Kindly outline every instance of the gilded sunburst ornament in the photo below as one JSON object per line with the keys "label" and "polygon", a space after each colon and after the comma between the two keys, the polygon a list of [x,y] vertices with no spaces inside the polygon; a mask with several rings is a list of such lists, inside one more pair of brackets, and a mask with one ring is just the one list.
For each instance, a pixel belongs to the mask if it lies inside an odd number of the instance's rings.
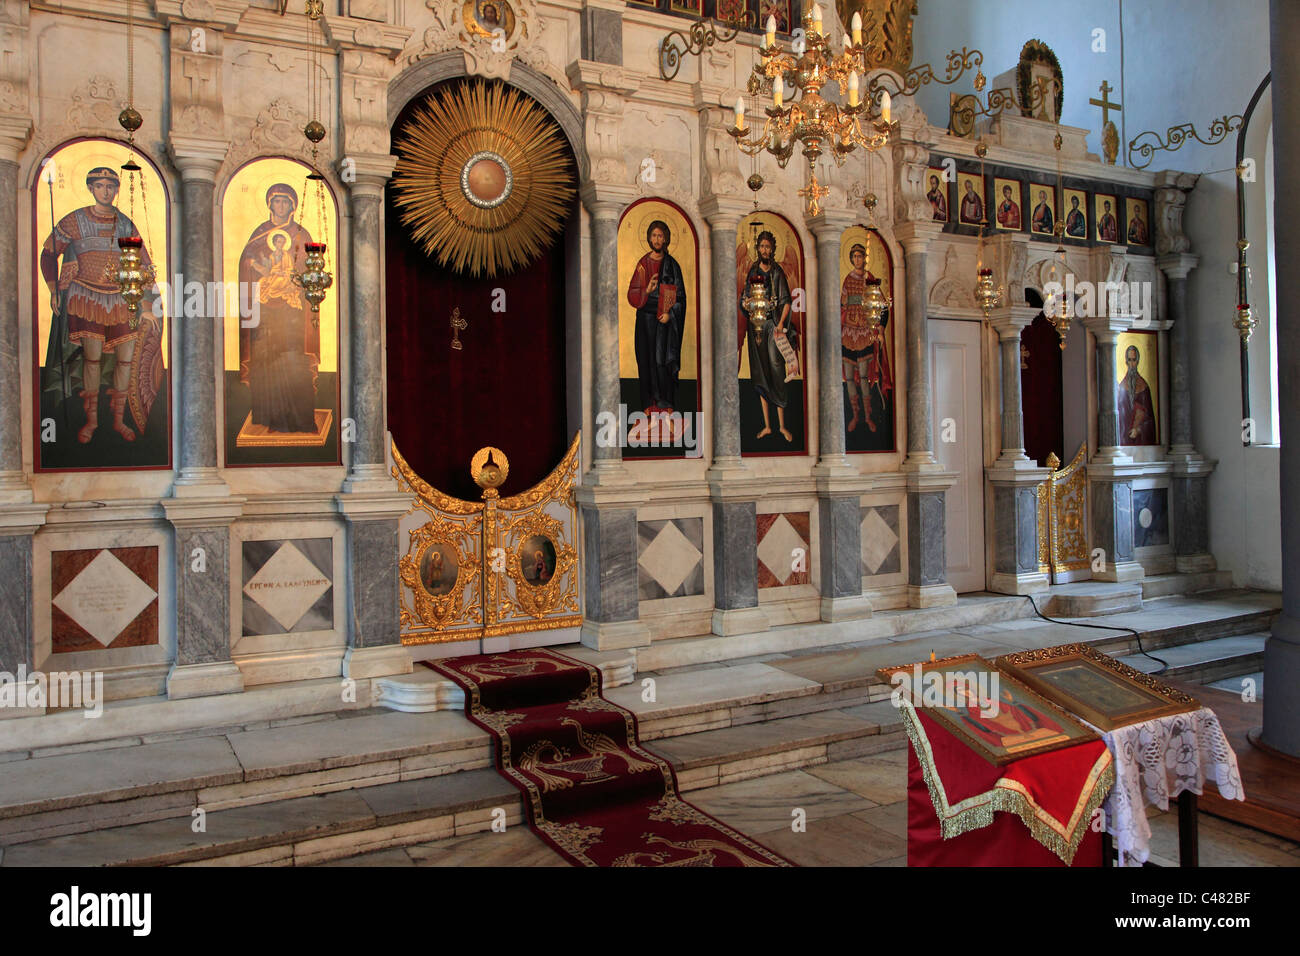
{"label": "gilded sunburst ornament", "polygon": [[502,82],[471,81],[443,89],[416,111],[395,145],[399,156],[394,175],[395,201],[415,240],[442,265],[457,272],[490,277],[514,271],[532,262],[552,244],[562,226],[576,192],[573,165],[563,132],[545,110],[528,96]]}

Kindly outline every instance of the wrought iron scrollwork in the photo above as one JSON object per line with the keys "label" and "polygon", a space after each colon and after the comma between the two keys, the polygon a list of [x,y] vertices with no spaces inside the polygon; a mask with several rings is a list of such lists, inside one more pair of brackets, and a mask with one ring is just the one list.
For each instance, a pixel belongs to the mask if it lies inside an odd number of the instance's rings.
{"label": "wrought iron scrollwork", "polygon": [[1023,108],[1035,113],[1045,99],[1051,95],[1049,81],[1041,76],[1034,83],[1027,103],[1023,103],[1011,88],[996,88],[989,91],[987,107],[975,94],[961,97],[952,105],[950,113],[950,126],[957,135],[969,135],[974,128],[976,116],[992,119],[1009,110],[1018,111]]}
{"label": "wrought iron scrollwork", "polygon": [[909,70],[903,77],[903,84],[899,86],[892,73],[882,72],[873,77],[867,87],[866,98],[876,112],[882,107],[884,93],[888,93],[890,97],[912,95],[923,86],[932,83],[951,85],[955,83],[968,71],[973,68],[977,71],[976,90],[984,88],[982,71],[983,53],[977,49],[969,50],[964,47],[960,51],[954,50],[947,55],[945,78],[940,79],[930,64],[923,64]]}
{"label": "wrought iron scrollwork", "polygon": [[659,50],[659,68],[662,80],[670,81],[677,76],[684,55],[699,56],[706,49],[718,43],[725,43],[735,39],[741,28],[749,25],[751,15],[747,11],[741,19],[724,21],[720,26],[711,19],[694,21],[689,28],[689,36],[677,30],[670,31],[661,42]]}
{"label": "wrought iron scrollwork", "polygon": [[[1202,137],[1197,131],[1194,123],[1185,123],[1170,127],[1163,138],[1154,131],[1145,131],[1133,139],[1128,146],[1129,165],[1136,169],[1144,169],[1152,164],[1156,151],[1177,151],[1191,138],[1206,146],[1217,145],[1242,126],[1243,115],[1226,115],[1212,121],[1206,136]],[[1134,161],[1135,152],[1144,162]]]}

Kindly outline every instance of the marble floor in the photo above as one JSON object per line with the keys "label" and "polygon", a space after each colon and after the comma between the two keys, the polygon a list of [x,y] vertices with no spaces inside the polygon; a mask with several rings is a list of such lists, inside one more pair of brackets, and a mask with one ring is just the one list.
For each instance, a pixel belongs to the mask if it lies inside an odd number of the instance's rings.
{"label": "marble floor", "polygon": [[[801,866],[906,866],[906,750],[896,750],[690,792],[688,800],[726,823],[742,831]],[[323,864],[329,866],[567,866],[543,841],[521,824],[501,833],[477,833],[410,847],[386,849]],[[1202,813],[1199,818],[1200,860],[1201,866],[1300,866],[1300,845]],[[1151,807],[1152,862],[1162,866],[1177,866],[1177,812],[1162,813]],[[807,825],[803,833],[793,831],[794,811],[803,809]]]}

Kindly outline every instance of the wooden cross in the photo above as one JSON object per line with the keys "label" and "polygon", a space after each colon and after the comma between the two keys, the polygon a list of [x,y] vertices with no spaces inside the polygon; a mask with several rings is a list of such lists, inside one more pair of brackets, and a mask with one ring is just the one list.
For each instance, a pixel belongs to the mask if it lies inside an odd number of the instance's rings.
{"label": "wooden cross", "polygon": [[1109,85],[1108,81],[1104,81],[1100,88],[1102,95],[1102,99],[1090,98],[1089,104],[1103,109],[1103,128],[1109,121],[1109,111],[1113,109],[1117,112],[1122,112],[1122,106],[1118,104],[1110,102],[1108,98],[1108,94],[1114,91]]}
{"label": "wooden cross", "polygon": [[455,307],[451,316],[450,324],[453,329],[453,339],[451,343],[451,347],[456,350],[463,350],[463,344],[459,339],[459,331],[463,329],[467,328],[467,321],[461,317],[459,308]]}

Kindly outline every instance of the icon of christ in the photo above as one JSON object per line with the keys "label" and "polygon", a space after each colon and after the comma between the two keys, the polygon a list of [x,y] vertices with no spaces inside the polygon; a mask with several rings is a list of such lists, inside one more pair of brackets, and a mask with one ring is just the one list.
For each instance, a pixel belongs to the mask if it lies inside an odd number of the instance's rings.
{"label": "icon of christ", "polygon": [[646,240],[649,250],[638,260],[627,290],[627,300],[636,310],[635,345],[641,400],[647,414],[674,411],[681,364],[681,352],[685,326],[686,292],[681,266],[669,251],[672,231],[663,220],[654,220],[647,228]]}

